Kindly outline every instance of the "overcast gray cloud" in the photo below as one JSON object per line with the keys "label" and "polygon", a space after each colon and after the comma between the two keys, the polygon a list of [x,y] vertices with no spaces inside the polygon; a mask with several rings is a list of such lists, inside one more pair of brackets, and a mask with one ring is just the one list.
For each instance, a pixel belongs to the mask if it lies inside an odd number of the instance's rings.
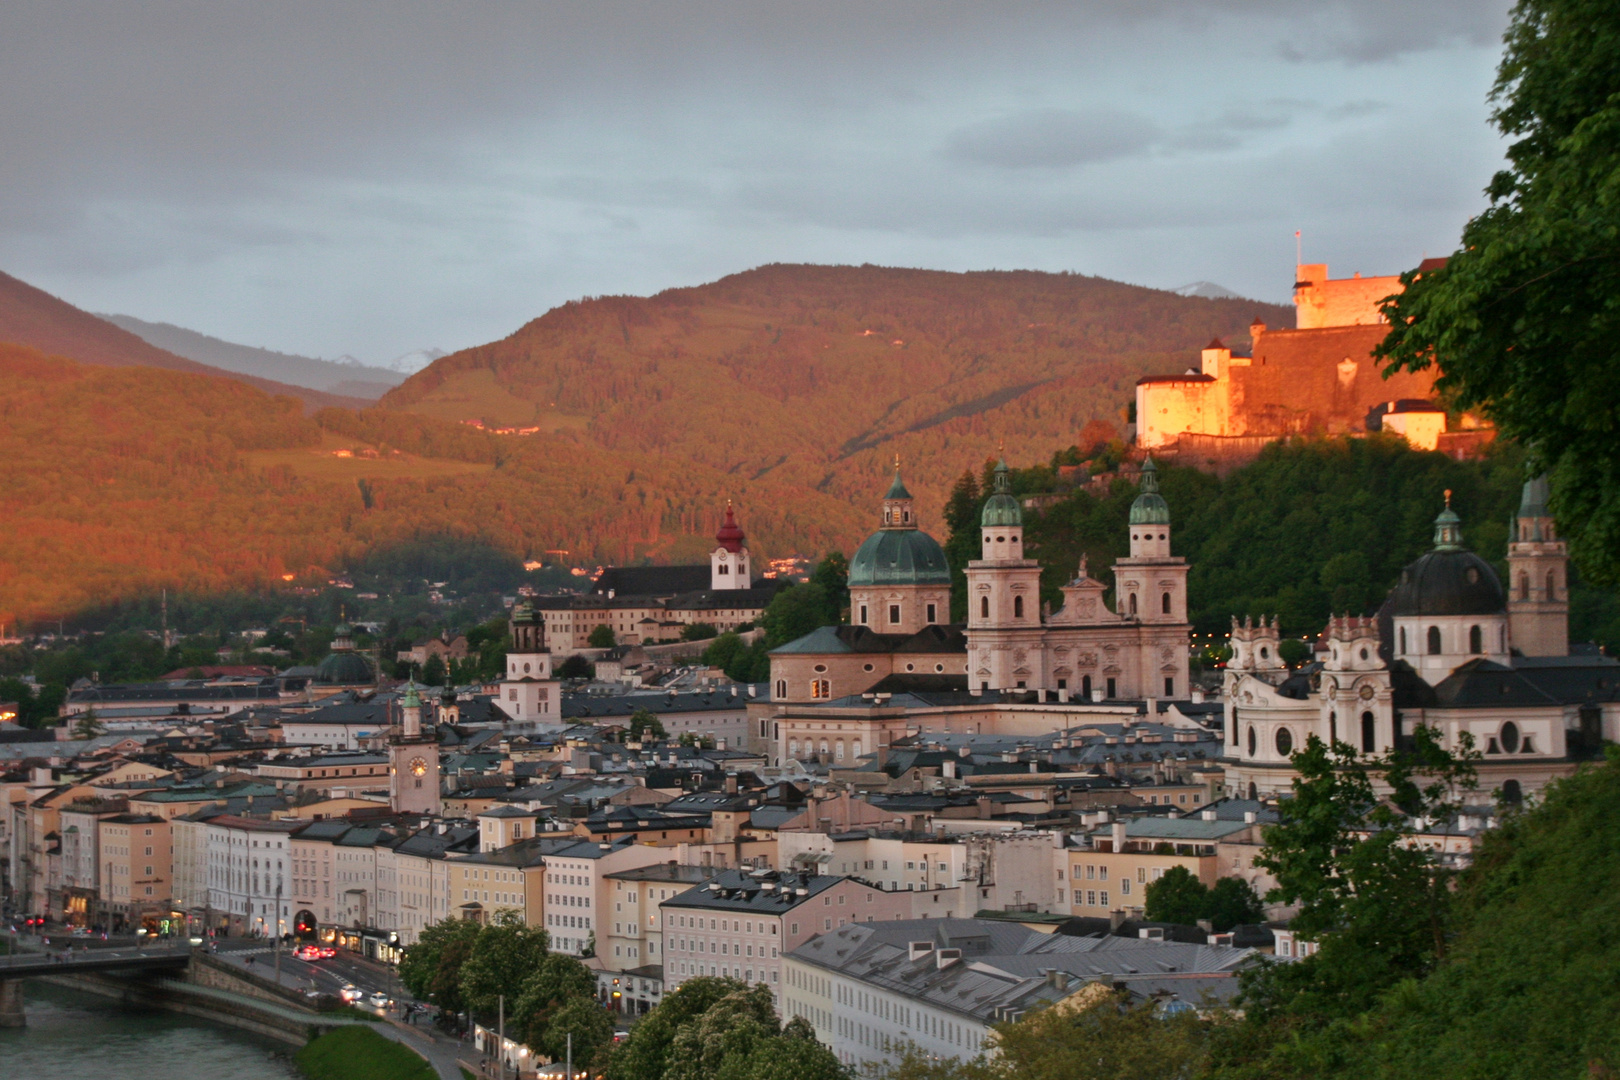
{"label": "overcast gray cloud", "polygon": [[550,306],[581,294],[657,291],[772,261],[876,262],[958,269],[995,266],[1080,270],[1169,288],[1202,277],[1270,300],[1287,297],[1294,228],[1306,229],[1307,256],[1346,271],[1391,272],[1452,244],[1501,154],[1484,105],[1506,20],[1504,0],[1426,4],[1380,0],[1096,0],[1089,2],[614,2],[84,4],[11,0],[0,14],[0,266],[92,310],[116,310],[291,351],[381,359],[417,346],[461,347],[501,336]]}

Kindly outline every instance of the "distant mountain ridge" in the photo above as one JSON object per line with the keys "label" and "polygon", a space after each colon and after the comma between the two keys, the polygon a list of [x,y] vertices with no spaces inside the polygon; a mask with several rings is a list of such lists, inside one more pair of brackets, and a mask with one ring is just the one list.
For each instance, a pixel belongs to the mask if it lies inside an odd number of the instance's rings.
{"label": "distant mountain ridge", "polygon": [[124,314],[105,314],[100,317],[155,346],[188,359],[237,373],[257,376],[325,392],[370,400],[375,400],[402,381],[407,373],[397,369],[365,365],[359,362],[337,362],[238,344],[168,323],[151,322]]}
{"label": "distant mountain ridge", "polygon": [[28,346],[48,355],[57,355],[99,366],[145,366],[234,379],[273,394],[291,396],[303,402],[306,409],[364,406],[369,401],[203,364],[158,347],[123,328],[80,309],[14,277],[0,272],[0,341]]}
{"label": "distant mountain ridge", "polygon": [[1245,299],[1241,295],[1212,282],[1204,281],[1199,281],[1170,290],[1177,295],[1187,297],[1194,297],[1208,299],[1227,299],[1238,300]]}

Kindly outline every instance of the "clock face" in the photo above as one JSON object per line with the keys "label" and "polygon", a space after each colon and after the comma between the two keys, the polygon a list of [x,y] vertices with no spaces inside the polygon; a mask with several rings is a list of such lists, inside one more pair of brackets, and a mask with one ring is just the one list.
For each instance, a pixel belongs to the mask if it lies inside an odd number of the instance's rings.
{"label": "clock face", "polygon": [[421,758],[415,758],[410,763],[409,768],[412,774],[419,777],[424,775],[427,770],[427,763]]}
{"label": "clock face", "polygon": [[1375,692],[1374,688],[1370,685],[1363,685],[1360,689],[1359,693],[1361,698],[1365,700],[1369,700],[1374,696]]}

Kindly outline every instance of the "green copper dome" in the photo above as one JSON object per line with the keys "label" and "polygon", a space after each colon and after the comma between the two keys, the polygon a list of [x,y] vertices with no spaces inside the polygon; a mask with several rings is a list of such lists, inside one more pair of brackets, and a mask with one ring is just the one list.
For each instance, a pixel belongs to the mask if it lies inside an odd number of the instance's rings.
{"label": "green copper dome", "polygon": [[893,481],[890,488],[885,496],[885,500],[913,499],[913,497],[902,481],[900,472],[897,466]]}
{"label": "green copper dome", "polygon": [[1132,504],[1129,515],[1129,525],[1168,525],[1170,521],[1170,511],[1167,503],[1159,493],[1156,465],[1149,456],[1143,463],[1140,484],[1140,493]]}
{"label": "green copper dome", "polygon": [[350,651],[337,651],[330,654],[317,666],[313,681],[319,684],[332,685],[370,685],[376,681],[370,664],[361,654]]}
{"label": "green copper dome", "polygon": [[885,529],[871,535],[857,550],[850,562],[848,583],[851,588],[898,585],[939,585],[948,587],[951,582],[949,567],[942,548],[931,536],[917,529]]}
{"label": "green copper dome", "polygon": [[1022,525],[1021,506],[1010,490],[1010,479],[1006,462],[1003,458],[994,469],[993,493],[984,505],[981,516],[981,526],[990,528]]}
{"label": "green copper dome", "polygon": [[412,680],[407,683],[401,701],[402,708],[420,708],[422,704],[416,684]]}

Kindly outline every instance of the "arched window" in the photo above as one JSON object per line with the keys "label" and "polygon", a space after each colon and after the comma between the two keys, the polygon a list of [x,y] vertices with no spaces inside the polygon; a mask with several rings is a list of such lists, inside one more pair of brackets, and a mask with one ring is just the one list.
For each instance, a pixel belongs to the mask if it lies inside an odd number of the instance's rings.
{"label": "arched window", "polygon": [[1555,571],[1548,570],[1546,581],[1547,600],[1555,600],[1557,597],[1557,589]]}
{"label": "arched window", "polygon": [[1365,711],[1361,717],[1361,732],[1362,750],[1366,753],[1376,753],[1377,744],[1376,717],[1371,711]]}
{"label": "arched window", "polygon": [[1291,753],[1293,746],[1293,739],[1291,731],[1284,727],[1278,729],[1275,736],[1275,747],[1279,756],[1286,757]]}
{"label": "arched window", "polygon": [[799,745],[796,739],[790,739],[789,744],[789,755],[792,757],[797,757],[799,750]]}
{"label": "arched window", "polygon": [[1248,788],[1248,798],[1250,801],[1254,801],[1258,799],[1258,791],[1256,783],[1251,781]]}
{"label": "arched window", "polygon": [[990,614],[990,606],[988,596],[981,596],[981,618],[989,619]]}
{"label": "arched window", "polygon": [[1470,628],[1469,634],[1470,652],[1474,654],[1479,654],[1483,652],[1483,639],[1481,627],[1476,624]]}
{"label": "arched window", "polygon": [[1171,614],[1171,595],[1168,591],[1162,594],[1162,600],[1161,605],[1163,614],[1167,615]]}
{"label": "arched window", "polygon": [[776,684],[776,696],[780,699],[785,699],[787,693],[785,680],[778,680]]}
{"label": "arched window", "polygon": [[1337,720],[1336,711],[1331,711],[1329,717],[1329,742],[1330,748],[1333,743],[1337,742]]}
{"label": "arched window", "polygon": [[861,757],[863,750],[863,741],[858,739],[852,743],[852,756],[857,759]]}
{"label": "arched window", "polygon": [[1430,655],[1439,655],[1442,651],[1442,643],[1441,630],[1436,626],[1431,626],[1428,631],[1427,638],[1427,650]]}
{"label": "arched window", "polygon": [[1021,596],[1014,596],[1014,617],[1022,619],[1024,615],[1024,598]]}
{"label": "arched window", "polygon": [[1399,630],[1399,654],[1404,656],[1407,652],[1407,648],[1406,631],[1404,627]]}
{"label": "arched window", "polygon": [[1528,573],[1522,571],[1519,576],[1519,599],[1524,600],[1529,600],[1530,586]]}
{"label": "arched window", "polygon": [[1502,802],[1511,805],[1517,805],[1523,802],[1523,797],[1521,785],[1517,780],[1510,779],[1503,782],[1501,789]]}
{"label": "arched window", "polygon": [[1254,726],[1250,725],[1247,736],[1247,750],[1249,755],[1252,756],[1256,753],[1257,747],[1257,736]]}
{"label": "arched window", "polygon": [[1138,613],[1138,607],[1137,596],[1134,592],[1129,595],[1129,607],[1128,605],[1129,614],[1133,616]]}

